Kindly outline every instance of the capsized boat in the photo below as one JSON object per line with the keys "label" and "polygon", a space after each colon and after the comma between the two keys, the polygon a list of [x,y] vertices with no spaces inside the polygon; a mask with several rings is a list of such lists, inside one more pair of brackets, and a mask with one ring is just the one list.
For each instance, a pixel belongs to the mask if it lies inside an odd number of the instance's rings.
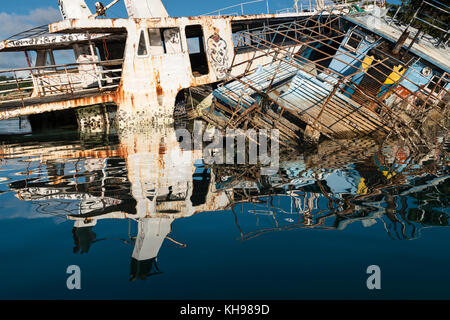
{"label": "capsized boat", "polygon": [[[239,43],[251,43],[255,50],[262,52],[272,49],[272,60],[266,64],[260,64],[251,59],[245,62],[245,71],[236,77],[231,74],[227,82],[214,91],[215,110],[220,112],[225,126],[279,128],[286,142],[303,138],[317,142],[321,136],[332,138],[349,138],[369,135],[382,137],[393,131],[397,133],[405,128],[411,130],[417,138],[421,138],[413,124],[421,122],[431,113],[442,114],[448,107],[450,83],[450,52],[448,48],[448,32],[439,26],[444,22],[435,20],[433,24],[422,19],[431,9],[449,15],[450,8],[440,3],[434,4],[424,2],[417,10],[412,20],[407,24],[386,15],[387,10],[378,6],[366,11],[356,6],[339,14],[322,12],[303,21],[296,21],[239,33],[234,40]],[[433,36],[413,27],[424,21],[434,29]],[[435,121],[436,126],[446,129],[439,121]],[[231,67],[242,68],[243,61]],[[289,51],[294,46],[301,49]]]}

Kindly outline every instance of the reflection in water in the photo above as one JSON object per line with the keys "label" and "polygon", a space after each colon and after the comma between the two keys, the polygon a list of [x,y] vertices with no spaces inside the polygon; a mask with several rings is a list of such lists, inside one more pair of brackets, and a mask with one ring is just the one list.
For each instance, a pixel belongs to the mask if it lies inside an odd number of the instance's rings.
{"label": "reflection in water", "polygon": [[417,239],[423,227],[448,226],[449,188],[448,151],[443,143],[438,143],[436,149],[425,155],[394,143],[385,143],[382,147],[370,139],[354,141],[323,142],[315,152],[284,156],[278,173],[271,176],[261,176],[259,166],[205,166],[202,160],[202,150],[182,150],[173,128],[153,128],[146,132],[121,134],[118,142],[44,142],[38,145],[30,143],[4,143],[0,149],[2,168],[16,168],[14,173],[4,169],[1,192],[12,191],[19,200],[33,202],[36,213],[73,221],[74,253],[87,254],[94,244],[103,240],[95,231],[97,224],[106,219],[129,219],[129,238],[120,240],[134,247],[131,259],[130,280],[145,279],[149,276],[161,273],[156,259],[164,241],[170,241],[181,247],[187,246],[171,232],[171,225],[176,219],[187,218],[197,213],[230,210],[234,216],[236,227],[240,234],[239,240],[250,240],[271,232],[296,229],[343,230],[351,223],[360,222],[366,228],[381,224],[391,239]]}
{"label": "reflection in water", "polygon": [[156,261],[158,253],[165,239],[178,243],[169,236],[172,222],[176,219],[188,217],[199,212],[220,210],[230,203],[225,193],[216,191],[210,183],[210,170],[203,166],[201,160],[201,151],[181,150],[173,128],[156,128],[150,132],[120,136],[120,143],[110,147],[101,147],[84,150],[81,146],[68,144],[55,146],[47,144],[37,147],[15,145],[4,145],[0,151],[3,160],[8,165],[10,155],[20,156],[20,161],[26,163],[26,169],[18,175],[26,177],[9,183],[9,189],[14,191],[18,199],[35,203],[37,213],[63,217],[74,221],[73,236],[75,253],[87,253],[94,243],[100,241],[94,230],[99,220],[110,219],[129,219],[136,222],[137,235],[123,240],[134,245],[131,263],[131,280],[140,279],[159,272]]}

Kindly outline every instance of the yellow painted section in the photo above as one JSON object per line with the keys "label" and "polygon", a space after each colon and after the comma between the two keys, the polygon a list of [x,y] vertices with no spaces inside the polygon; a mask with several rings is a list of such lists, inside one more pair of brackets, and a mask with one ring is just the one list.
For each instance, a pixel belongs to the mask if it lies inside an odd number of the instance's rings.
{"label": "yellow painted section", "polygon": [[357,193],[360,195],[366,195],[368,192],[368,188],[365,183],[365,178],[361,178],[360,182],[358,186]]}
{"label": "yellow painted section", "polygon": [[362,66],[364,72],[368,71],[367,70],[373,62],[374,60],[374,56],[366,56],[363,61]]}
{"label": "yellow painted section", "polygon": [[384,84],[388,85],[393,84],[400,80],[400,79],[406,70],[406,68],[402,68],[401,64],[397,66],[394,66],[393,71],[388,77],[384,83]]}
{"label": "yellow painted section", "polygon": [[398,174],[395,172],[386,171],[382,171],[382,174],[389,180],[395,176]]}

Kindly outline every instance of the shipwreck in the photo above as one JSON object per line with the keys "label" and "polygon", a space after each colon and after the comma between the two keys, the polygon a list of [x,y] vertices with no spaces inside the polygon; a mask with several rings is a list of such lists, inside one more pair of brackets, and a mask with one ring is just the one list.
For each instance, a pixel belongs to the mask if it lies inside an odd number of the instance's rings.
{"label": "shipwreck", "polygon": [[[170,17],[161,0],[128,0],[124,2],[129,17],[125,19],[111,19],[103,15],[119,0],[112,1],[108,6],[97,2],[96,13],[91,12],[84,0],[68,1],[58,1],[63,20],[20,33],[0,42],[0,52],[11,52],[24,53],[25,68],[0,70],[0,75],[7,79],[0,83],[0,120],[64,110],[76,109],[80,127],[92,124],[106,125],[109,117],[103,116],[106,111],[90,110],[82,107],[113,105],[117,106],[117,123],[123,127],[143,126],[153,122],[172,122],[175,102],[183,98],[186,89],[219,83],[226,78],[232,61],[247,61],[251,56],[252,50],[235,54],[233,35],[245,30],[276,24],[291,22],[318,13],[320,8],[310,8],[305,11],[271,13],[267,7],[267,13],[256,15],[244,15],[244,4],[238,5],[242,10],[241,15],[206,15],[195,17]],[[65,49],[76,57],[72,64],[55,61],[55,53]],[[268,55],[257,60],[262,64],[271,59]],[[243,71],[238,68],[235,72],[238,76]],[[97,121],[89,121],[94,117]]]}
{"label": "shipwreck", "polygon": [[[448,18],[450,8],[442,3],[423,1],[407,23],[398,19],[400,8],[389,16],[383,2],[375,2],[369,11],[355,5],[337,6],[302,19],[238,32],[235,36],[236,55],[251,49],[251,56],[249,60],[234,59],[225,82],[212,92],[195,110],[194,116],[199,116],[221,128],[279,128],[284,145],[302,139],[317,143],[321,136],[333,139],[346,139],[364,136],[383,137],[392,133],[398,133],[408,139],[412,137],[421,144],[427,145],[426,139],[418,129],[427,118],[435,127],[447,132],[445,117],[448,112],[450,84],[449,80],[450,62]],[[444,21],[433,19],[431,12],[438,12],[438,17],[444,17]],[[271,58],[266,64],[258,62],[259,57]],[[427,27],[431,32],[423,32],[423,26]]]}

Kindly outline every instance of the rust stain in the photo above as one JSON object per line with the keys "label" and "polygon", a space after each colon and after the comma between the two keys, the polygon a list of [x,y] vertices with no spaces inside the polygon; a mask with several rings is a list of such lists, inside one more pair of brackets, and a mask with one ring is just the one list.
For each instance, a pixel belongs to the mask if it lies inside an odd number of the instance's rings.
{"label": "rust stain", "polygon": [[20,106],[15,108],[0,111],[0,120],[3,120],[15,117],[28,115],[33,114],[57,111],[80,107],[106,103],[111,103],[115,102],[115,92],[108,93],[100,93],[99,95],[82,98],[77,98],[64,101],[59,101],[39,104],[26,106],[24,107]]}
{"label": "rust stain", "polygon": [[401,98],[405,99],[412,94],[412,92],[402,86],[398,86],[400,87],[397,90],[398,94],[402,97]]}
{"label": "rust stain", "polygon": [[162,86],[161,88],[161,83],[159,71],[157,69],[155,72],[155,80],[156,92],[158,96],[162,96],[164,93]]}
{"label": "rust stain", "polygon": [[134,95],[131,95],[130,98],[131,106],[133,110],[135,107],[134,99],[135,101]]}
{"label": "rust stain", "polygon": [[160,156],[165,154],[167,150],[165,145],[164,143],[160,143],[159,146],[159,150],[158,152]]}

